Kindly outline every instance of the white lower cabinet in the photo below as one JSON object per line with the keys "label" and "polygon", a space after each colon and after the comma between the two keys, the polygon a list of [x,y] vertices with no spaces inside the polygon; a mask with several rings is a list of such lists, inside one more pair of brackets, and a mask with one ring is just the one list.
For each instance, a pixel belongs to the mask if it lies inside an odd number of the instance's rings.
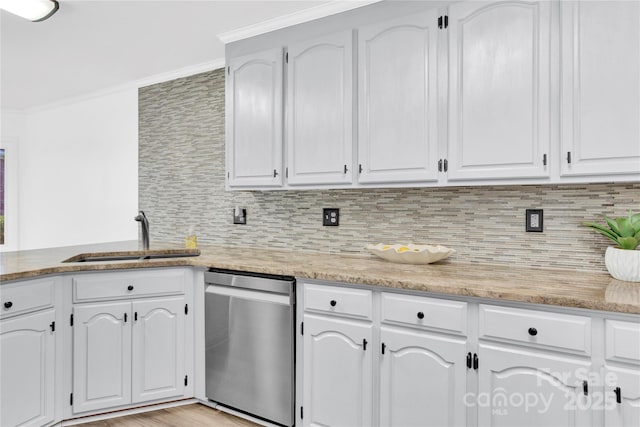
{"label": "white lower cabinet", "polygon": [[592,371],[591,361],[562,355],[549,354],[536,350],[494,346],[480,343],[478,354],[479,361],[478,372],[478,392],[474,399],[469,398],[467,403],[477,407],[479,426],[508,427],[522,426],[533,427],[588,426],[592,425],[592,401],[587,373]]}
{"label": "white lower cabinet", "polygon": [[466,425],[466,410],[463,399],[466,391],[465,340],[457,337],[436,336],[406,328],[393,328],[382,326],[380,332],[381,347],[380,366],[380,426],[413,426],[428,427],[459,426]]}
{"label": "white lower cabinet", "polygon": [[117,302],[113,303],[100,303],[74,307],[73,354],[73,412],[76,413],[124,405],[131,403],[131,351],[130,302]]}
{"label": "white lower cabinet", "polygon": [[184,297],[136,301],[132,303],[134,321],[132,325],[132,402],[136,403],[184,395],[185,386],[184,349]]}
{"label": "white lower cabinet", "polygon": [[604,393],[606,397],[605,408],[605,427],[628,427],[640,425],[640,322],[630,322],[605,319],[605,358]]}
{"label": "white lower cabinet", "polygon": [[74,352],[73,411],[77,413],[184,395],[185,386],[184,355],[184,297],[101,303],[76,306],[74,310]]}
{"label": "white lower cabinet", "polygon": [[[39,426],[46,425],[54,421],[55,381],[54,383],[55,356],[55,327],[51,327],[55,319],[55,311],[51,309],[33,314],[27,314],[6,320],[0,321],[0,425],[4,427],[17,426]],[[7,303],[3,294],[3,304]]]}
{"label": "white lower cabinet", "polygon": [[440,298],[362,287],[345,286],[332,282],[308,281],[298,295],[303,309],[302,336],[302,392],[300,402],[303,426],[382,426],[386,427],[433,426],[550,427],[614,426],[627,427],[640,425],[640,317],[621,316],[606,320],[600,313],[520,304],[516,307]]}
{"label": "white lower cabinet", "polygon": [[364,426],[371,425],[372,409],[372,324],[346,319],[325,317],[304,314],[304,369],[303,373],[304,393],[303,407],[308,409],[303,414],[303,426]]}

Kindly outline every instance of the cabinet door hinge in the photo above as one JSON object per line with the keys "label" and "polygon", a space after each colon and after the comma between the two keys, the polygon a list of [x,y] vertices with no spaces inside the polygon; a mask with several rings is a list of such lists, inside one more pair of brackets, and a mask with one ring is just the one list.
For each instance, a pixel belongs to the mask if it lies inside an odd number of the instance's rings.
{"label": "cabinet door hinge", "polygon": [[53,322],[52,321],[50,325],[51,331],[51,332],[55,332],[55,321],[54,321]]}
{"label": "cabinet door hinge", "polygon": [[73,327],[74,323],[74,317],[73,313],[71,314],[70,315],[70,326]]}
{"label": "cabinet door hinge", "polygon": [[444,29],[448,28],[448,17],[449,16],[446,15],[438,17],[438,28],[441,29],[445,28]]}
{"label": "cabinet door hinge", "polygon": [[300,326],[301,334],[302,335],[304,335],[304,322],[301,322],[301,328]]}
{"label": "cabinet door hinge", "polygon": [[69,403],[70,401],[70,406],[73,406],[73,393],[70,393],[70,398]]}
{"label": "cabinet door hinge", "polygon": [[185,375],[184,380],[184,386],[186,387],[188,384],[188,375]]}
{"label": "cabinet door hinge", "polygon": [[188,315],[188,304],[185,304],[184,311],[185,315]]}
{"label": "cabinet door hinge", "polygon": [[477,353],[474,353],[473,356],[473,368],[474,370],[478,370],[479,363],[479,359]]}
{"label": "cabinet door hinge", "polygon": [[301,405],[300,410],[300,418],[303,419],[303,415],[304,415],[303,411],[303,407]]}

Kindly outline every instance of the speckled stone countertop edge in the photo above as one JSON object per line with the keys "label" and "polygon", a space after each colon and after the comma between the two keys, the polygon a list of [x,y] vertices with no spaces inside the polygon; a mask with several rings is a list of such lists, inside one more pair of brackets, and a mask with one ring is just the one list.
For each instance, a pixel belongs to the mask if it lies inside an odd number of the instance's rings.
{"label": "speckled stone countertop edge", "polygon": [[[186,267],[215,268],[267,274],[284,275],[318,280],[433,293],[586,309],[633,314],[640,314],[640,283],[623,282],[613,279],[605,273],[550,269],[538,269],[495,265],[473,264],[446,261],[423,266],[395,264],[369,256],[305,253],[289,251],[215,246],[200,248],[202,254],[198,257],[76,263],[61,263],[63,259],[68,258],[54,248],[49,251],[41,250],[30,260],[28,251],[3,254],[0,276],[0,283],[36,278],[40,276],[79,272],[102,271],[145,268]],[[67,255],[73,248],[65,248]],[[167,248],[168,254],[176,248]],[[163,252],[156,249],[154,253]]]}

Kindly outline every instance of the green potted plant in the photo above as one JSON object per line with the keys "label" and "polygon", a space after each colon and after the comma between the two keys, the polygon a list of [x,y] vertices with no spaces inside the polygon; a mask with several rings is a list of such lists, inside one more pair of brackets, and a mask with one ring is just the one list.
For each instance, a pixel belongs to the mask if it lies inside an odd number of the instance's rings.
{"label": "green potted plant", "polygon": [[584,222],[583,225],[591,228],[616,243],[617,246],[611,246],[607,248],[605,255],[605,264],[611,276],[619,280],[636,282],[640,282],[640,251],[636,250],[640,244],[640,213],[632,214],[630,210],[628,217],[620,217],[613,219],[604,217],[607,226],[592,222]]}

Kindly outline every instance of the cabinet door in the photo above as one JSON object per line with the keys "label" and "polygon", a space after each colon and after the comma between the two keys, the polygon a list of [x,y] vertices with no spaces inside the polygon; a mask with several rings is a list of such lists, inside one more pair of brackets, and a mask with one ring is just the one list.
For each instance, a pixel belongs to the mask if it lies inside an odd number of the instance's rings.
{"label": "cabinet door", "polygon": [[352,33],[348,31],[289,46],[288,52],[287,77],[288,81],[287,100],[287,151],[288,183],[292,185],[301,184],[349,184],[352,180],[352,127],[353,105],[352,101],[353,81]]}
{"label": "cabinet door", "polygon": [[226,103],[226,141],[228,184],[232,187],[247,187],[280,186],[282,182],[282,100],[283,58],[281,49],[274,49],[257,54],[231,59],[227,70]]}
{"label": "cabinet door", "polygon": [[[605,384],[605,390],[607,397],[605,409],[605,427],[632,427],[640,425],[640,367],[630,365],[626,367],[621,367],[605,366],[605,378],[607,381]],[[620,403],[616,401],[615,389],[619,387]]]}
{"label": "cabinet door", "polygon": [[[562,175],[625,174],[640,174],[640,4],[636,1],[562,1],[561,5],[562,69],[562,138],[561,169]],[[602,23],[612,23],[603,31]]]}
{"label": "cabinet door", "polygon": [[380,426],[416,426],[424,427],[465,426],[467,422],[464,401],[466,386],[465,341],[459,338],[440,337],[405,329],[395,329],[382,326],[381,330],[380,397]]}
{"label": "cabinet door", "polygon": [[54,420],[54,407],[55,387],[54,380],[55,346],[55,335],[50,326],[55,319],[54,310],[25,315],[0,322],[0,376],[1,380],[0,405],[0,426],[39,426],[48,424]]}
{"label": "cabinet door", "polygon": [[73,346],[73,412],[76,413],[129,404],[131,403],[131,302],[119,302],[117,303],[99,303],[74,307]]}
{"label": "cabinet door", "polygon": [[304,409],[303,426],[369,426],[372,422],[372,347],[372,325],[334,318],[304,315],[304,344],[303,403]]}
{"label": "cabinet door", "polygon": [[363,183],[437,181],[438,146],[437,83],[437,16],[434,10],[358,29],[359,125],[358,161],[361,169],[358,180]]}
{"label": "cabinet door", "polygon": [[449,22],[449,48],[450,74],[448,180],[465,180],[548,177],[549,173],[545,161],[545,155],[548,161],[550,140],[549,119],[550,2],[474,2],[453,3],[450,7]]}
{"label": "cabinet door", "polygon": [[524,426],[530,427],[565,426],[590,426],[592,422],[591,404],[595,401],[586,393],[593,392],[594,384],[584,389],[583,383],[591,369],[591,364],[582,359],[545,354],[534,350],[522,350],[479,344],[478,395],[465,397],[465,404],[478,408],[478,425],[483,426],[503,426],[507,427]]}
{"label": "cabinet door", "polygon": [[132,303],[133,316],[132,347],[132,403],[184,395],[184,380],[185,373],[184,354],[184,297],[179,298],[138,301]]}

